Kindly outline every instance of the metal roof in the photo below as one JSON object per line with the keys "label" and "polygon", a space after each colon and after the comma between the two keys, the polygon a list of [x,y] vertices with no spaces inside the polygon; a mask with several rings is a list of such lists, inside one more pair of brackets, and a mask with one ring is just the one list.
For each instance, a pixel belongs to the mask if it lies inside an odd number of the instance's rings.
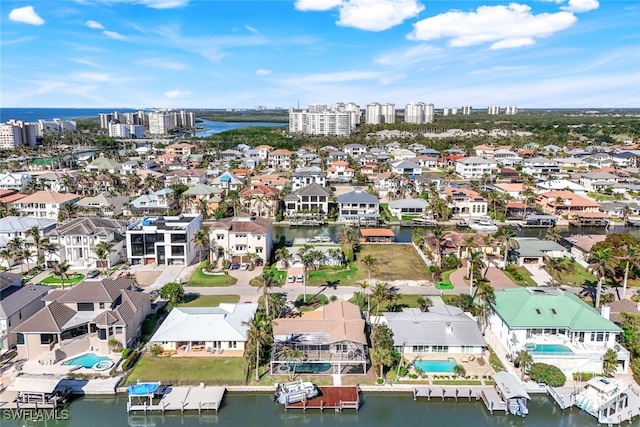
{"label": "metal roof", "polygon": [[501,371],[494,374],[493,378],[498,388],[503,396],[507,399],[522,397],[529,399],[531,398],[525,390],[523,386],[515,376],[505,371]]}
{"label": "metal roof", "polygon": [[55,390],[59,383],[64,378],[50,375],[36,375],[24,374],[16,377],[13,382],[8,388],[10,390],[22,392],[43,393],[51,393]]}

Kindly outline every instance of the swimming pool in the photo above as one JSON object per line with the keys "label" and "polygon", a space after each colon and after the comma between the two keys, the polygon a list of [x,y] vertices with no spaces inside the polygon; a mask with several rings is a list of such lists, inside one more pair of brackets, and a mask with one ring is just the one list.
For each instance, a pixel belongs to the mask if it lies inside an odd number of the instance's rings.
{"label": "swimming pool", "polygon": [[450,358],[446,360],[418,360],[414,362],[414,366],[424,372],[445,372],[452,373],[456,364],[455,359]]}
{"label": "swimming pool", "polygon": [[96,363],[104,361],[110,360],[110,358],[105,356],[98,356],[93,353],[87,353],[68,360],[62,363],[62,365],[80,366],[89,369],[91,369]]}
{"label": "swimming pool", "polygon": [[546,354],[550,355],[567,354],[573,354],[573,351],[569,348],[563,345],[557,344],[544,344],[526,343],[524,347],[532,353],[535,354]]}
{"label": "swimming pool", "polygon": [[292,369],[297,373],[316,373],[316,374],[325,372],[331,369],[331,363],[311,363],[297,362],[293,362],[293,363],[281,365],[279,369],[282,371],[288,371]]}

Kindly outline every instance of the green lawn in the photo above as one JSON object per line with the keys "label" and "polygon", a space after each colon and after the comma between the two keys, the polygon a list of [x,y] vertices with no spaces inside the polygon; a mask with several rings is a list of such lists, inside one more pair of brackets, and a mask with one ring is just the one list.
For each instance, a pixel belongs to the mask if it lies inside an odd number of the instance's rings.
{"label": "green lawn", "polygon": [[195,269],[186,286],[191,287],[207,287],[211,286],[216,287],[233,286],[237,281],[237,279],[227,274],[211,275],[202,273],[202,268],[206,267],[209,261],[204,261]]}
{"label": "green lawn", "polygon": [[447,271],[442,272],[441,277],[441,282],[451,283],[450,279],[450,275],[457,270],[449,270]]}
{"label": "green lawn", "polygon": [[238,303],[240,299],[240,295],[200,295],[196,297],[196,298],[184,303],[178,305],[181,307],[215,307],[222,303]]}
{"label": "green lawn", "polygon": [[[524,266],[519,266],[515,268],[513,273],[507,270],[503,270],[504,274],[514,283],[519,286],[531,286],[535,284],[535,283],[531,276],[529,272]],[[518,272],[520,277],[516,277]]]}
{"label": "green lawn", "polygon": [[126,385],[134,384],[138,381],[160,381],[164,384],[192,384],[196,385],[201,382],[217,384],[245,385],[245,360],[241,357],[159,357],[145,352],[127,377]]}
{"label": "green lawn", "polygon": [[318,286],[330,284],[337,285],[353,285],[357,275],[357,269],[353,263],[346,269],[338,269],[310,270],[308,273],[307,284],[311,286]]}
{"label": "green lawn", "polygon": [[[423,295],[415,294],[400,294],[396,305],[400,307],[415,308],[419,307],[417,300]],[[363,298],[361,295],[356,295],[348,301],[359,306],[362,310],[367,311],[367,298]],[[371,307],[371,312],[376,314],[377,308],[377,303],[372,297],[370,301]],[[379,312],[383,312],[388,311],[388,303],[384,302],[380,306]]]}
{"label": "green lawn", "polygon": [[[62,282],[60,278],[53,275],[51,275],[42,280],[39,284],[54,285],[52,286],[58,285],[62,286]],[[85,278],[85,274],[77,274],[64,280],[64,286],[77,284]]]}
{"label": "green lawn", "polygon": [[[287,272],[283,270],[279,270],[273,267],[263,270],[263,274],[267,273],[271,273],[274,277],[275,281],[277,285],[281,285],[285,284]],[[254,277],[249,283],[250,286],[260,286],[260,282],[258,277]]]}
{"label": "green lawn", "polygon": [[574,261],[571,265],[573,266],[574,270],[573,272],[564,273],[562,283],[563,285],[574,286],[581,286],[584,282],[589,281],[593,282],[597,281],[596,277],[579,264]]}

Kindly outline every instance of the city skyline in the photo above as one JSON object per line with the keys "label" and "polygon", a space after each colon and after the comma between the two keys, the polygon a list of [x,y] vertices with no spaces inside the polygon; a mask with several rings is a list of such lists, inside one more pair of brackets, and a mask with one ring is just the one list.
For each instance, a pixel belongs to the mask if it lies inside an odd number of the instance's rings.
{"label": "city skyline", "polygon": [[402,108],[409,102],[433,103],[437,109],[472,105],[477,110],[493,105],[523,108],[624,108],[640,106],[640,68],[638,19],[640,6],[631,1],[564,0],[507,2],[481,1],[449,2],[420,2],[413,0],[200,1],[196,0],[70,0],[61,2],[31,1],[2,1],[0,98],[4,107],[100,107],[108,105],[167,108],[252,108],[259,105],[269,108],[353,102],[364,108],[369,102],[393,103]]}

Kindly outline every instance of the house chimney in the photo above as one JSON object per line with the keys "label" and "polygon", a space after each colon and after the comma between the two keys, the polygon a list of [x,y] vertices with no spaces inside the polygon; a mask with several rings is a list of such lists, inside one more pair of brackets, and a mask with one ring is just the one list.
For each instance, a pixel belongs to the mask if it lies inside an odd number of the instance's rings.
{"label": "house chimney", "polygon": [[610,307],[608,306],[602,306],[601,309],[601,313],[602,317],[608,320],[610,320]]}

